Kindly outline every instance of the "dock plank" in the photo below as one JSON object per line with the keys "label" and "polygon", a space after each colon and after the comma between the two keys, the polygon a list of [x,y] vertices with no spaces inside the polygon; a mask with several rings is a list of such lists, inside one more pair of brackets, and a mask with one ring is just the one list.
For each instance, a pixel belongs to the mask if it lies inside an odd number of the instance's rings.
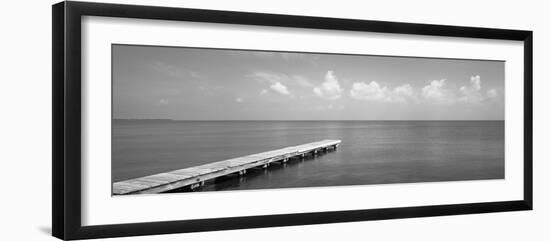
{"label": "dock plank", "polygon": [[118,195],[142,193],[155,193],[167,191],[181,187],[191,185],[221,176],[259,166],[272,162],[278,161],[329,147],[337,147],[341,142],[341,140],[324,140],[295,146],[285,147],[280,149],[258,153],[202,165],[193,167],[176,170],[118,182],[113,183],[113,194]]}

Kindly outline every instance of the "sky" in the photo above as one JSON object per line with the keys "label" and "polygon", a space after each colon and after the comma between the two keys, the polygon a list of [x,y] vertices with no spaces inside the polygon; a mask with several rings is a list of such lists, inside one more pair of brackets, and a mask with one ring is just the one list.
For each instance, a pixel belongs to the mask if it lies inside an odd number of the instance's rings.
{"label": "sky", "polygon": [[112,45],[112,55],[113,119],[231,120],[504,120],[504,61],[499,61],[380,56],[236,50],[126,45]]}

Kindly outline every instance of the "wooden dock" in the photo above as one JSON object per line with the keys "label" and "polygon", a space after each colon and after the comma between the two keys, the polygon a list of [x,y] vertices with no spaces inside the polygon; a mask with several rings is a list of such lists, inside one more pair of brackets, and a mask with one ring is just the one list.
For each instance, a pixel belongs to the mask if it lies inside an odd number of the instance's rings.
{"label": "wooden dock", "polygon": [[143,177],[117,182],[113,184],[113,194],[117,195],[161,193],[180,188],[187,187],[194,189],[204,185],[205,181],[236,173],[240,175],[244,175],[248,169],[260,167],[265,169],[272,163],[282,163],[286,162],[291,158],[303,158],[308,155],[314,155],[322,151],[334,150],[342,142],[339,140],[324,140],[321,141],[264,152],[207,164]]}

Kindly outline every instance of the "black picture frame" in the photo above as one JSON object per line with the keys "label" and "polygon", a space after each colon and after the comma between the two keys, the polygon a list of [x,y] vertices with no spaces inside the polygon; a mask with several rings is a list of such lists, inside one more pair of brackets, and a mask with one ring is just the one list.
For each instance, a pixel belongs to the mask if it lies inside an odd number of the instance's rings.
{"label": "black picture frame", "polygon": [[[52,6],[52,22],[53,26],[52,41],[53,118],[52,123],[53,141],[52,170],[53,177],[52,188],[52,235],[61,239],[81,239],[160,234],[268,227],[389,219],[512,211],[531,210],[533,202],[532,183],[532,71],[533,35],[532,31],[498,29],[360,20],[238,12],[161,7],[80,2],[61,2]],[[492,202],[376,209],[273,215],[153,222],[124,224],[85,226],[81,224],[81,107],[81,20],[82,16],[95,16],[221,23],[267,26],[274,26],[319,29],[441,36],[524,41],[524,173],[523,200]]]}

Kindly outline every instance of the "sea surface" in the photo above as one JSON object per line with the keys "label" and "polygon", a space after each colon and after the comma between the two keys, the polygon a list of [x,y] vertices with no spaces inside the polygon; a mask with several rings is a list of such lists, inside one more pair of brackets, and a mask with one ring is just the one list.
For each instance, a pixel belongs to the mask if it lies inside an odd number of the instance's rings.
{"label": "sea surface", "polygon": [[504,121],[181,121],[159,120],[112,120],[112,180],[115,182],[209,163],[266,151],[328,139],[340,139],[342,143],[337,150],[302,161],[292,161],[285,165],[272,165],[266,170],[250,171],[242,177],[226,178],[207,183],[200,191],[332,186],[469,180],[504,179]]}

